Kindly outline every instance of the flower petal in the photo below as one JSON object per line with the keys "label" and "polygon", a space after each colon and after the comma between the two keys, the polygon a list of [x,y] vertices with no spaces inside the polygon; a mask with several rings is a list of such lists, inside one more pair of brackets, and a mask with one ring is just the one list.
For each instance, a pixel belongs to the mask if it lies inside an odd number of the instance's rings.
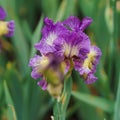
{"label": "flower petal", "polygon": [[31,76],[35,79],[36,79],[42,76],[42,74],[49,64],[49,62],[50,62],[48,58],[44,56],[35,55],[34,57],[30,59],[29,64],[30,67],[32,67],[33,71],[32,70]]}
{"label": "flower petal", "polygon": [[37,85],[41,86],[42,90],[46,90],[47,88],[47,83],[45,79],[43,79],[44,80],[40,80],[38,83],[37,81]]}
{"label": "flower petal", "polygon": [[79,18],[74,16],[70,16],[69,18],[64,21],[63,22],[63,23],[68,30],[78,32],[79,31],[83,31],[92,23],[92,19],[89,17],[82,18],[84,19],[82,20],[81,22]]}
{"label": "flower petal", "polygon": [[69,18],[63,21],[63,24],[70,30],[75,31],[79,31],[79,30],[81,23],[80,19],[79,18],[74,16],[70,16]]}
{"label": "flower petal", "polygon": [[91,84],[93,83],[97,80],[97,76],[96,78],[93,74],[89,74],[85,80],[86,85],[87,84]]}
{"label": "flower petal", "polygon": [[56,53],[61,55],[62,56],[66,57],[67,58],[71,58],[75,56],[77,57],[84,58],[82,59],[86,58],[87,53],[89,52],[90,46],[90,41],[87,35],[85,34],[81,31],[79,32],[72,32],[68,34],[65,35],[61,41],[60,43],[58,40],[58,44],[56,41],[55,47],[56,49],[56,45],[58,49],[57,49]]}
{"label": "flower petal", "polygon": [[8,34],[7,32],[6,36],[9,37],[13,36],[15,28],[15,23],[12,19],[10,22],[9,20],[7,27],[8,25]]}
{"label": "flower petal", "polygon": [[5,19],[7,15],[5,10],[0,6],[0,20],[4,20]]}
{"label": "flower petal", "polygon": [[60,43],[63,33],[66,33],[67,30],[66,29],[62,24],[63,23],[58,22],[54,24],[52,20],[47,18],[45,18],[44,23],[45,21],[45,25],[43,29],[42,30],[42,38],[40,42],[35,45],[35,48],[41,52],[41,54],[47,55],[46,54],[55,52],[54,43],[57,39]]}
{"label": "flower petal", "polygon": [[92,23],[92,19],[88,17],[87,17],[83,18],[83,19],[81,23],[80,30],[83,31]]}

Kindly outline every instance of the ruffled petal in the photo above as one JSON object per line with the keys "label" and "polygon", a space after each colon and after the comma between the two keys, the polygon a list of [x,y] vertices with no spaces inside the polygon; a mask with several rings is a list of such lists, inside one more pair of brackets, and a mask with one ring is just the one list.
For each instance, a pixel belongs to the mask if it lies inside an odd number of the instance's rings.
{"label": "ruffled petal", "polygon": [[92,22],[92,18],[88,17],[83,18],[83,19],[81,22],[79,18],[74,16],[70,16],[69,18],[64,21],[63,22],[64,25],[68,30],[77,32],[80,31],[84,31]]}
{"label": "ruffled petal", "polygon": [[91,84],[93,83],[97,80],[97,76],[96,78],[93,74],[89,74],[85,80],[86,85],[87,84]]}
{"label": "ruffled petal", "polygon": [[89,17],[85,17],[85,19],[84,17],[81,23],[80,30],[83,31],[92,23],[92,18]]}
{"label": "ruffled petal", "polygon": [[55,44],[55,48],[57,49],[56,53],[61,55],[62,56],[66,57],[67,58],[78,57],[83,59],[86,58],[87,53],[89,53],[90,45],[90,41],[87,35],[85,34],[81,31],[79,32],[72,32],[68,34],[65,35],[61,41],[62,42],[57,41],[59,42]]}
{"label": "ruffled petal", "polygon": [[7,23],[8,31],[8,33],[4,36],[10,37],[14,35],[15,27],[15,22],[12,20]]}
{"label": "ruffled petal", "polygon": [[41,54],[47,55],[46,54],[55,52],[55,49],[54,44],[56,40],[60,42],[63,34],[67,32],[67,30],[63,25],[62,23],[58,22],[54,24],[52,20],[48,18],[45,18],[44,23],[45,21],[45,25],[43,29],[42,30],[42,38],[40,42],[35,45],[35,48],[41,52]]}
{"label": "ruffled petal", "polygon": [[29,64],[30,68],[31,66],[33,70],[32,71],[31,76],[35,79],[36,79],[42,76],[42,74],[49,64],[49,62],[50,62],[48,58],[44,56],[35,55],[34,57],[30,59]]}
{"label": "ruffled petal", "polygon": [[41,79],[38,83],[37,81],[37,85],[41,86],[42,90],[46,90],[47,88],[47,82],[44,78],[42,81]]}
{"label": "ruffled petal", "polygon": [[74,16],[70,16],[69,18],[63,21],[63,23],[67,29],[72,31],[76,31],[76,32],[80,30],[79,27],[80,29],[81,22],[79,18]]}

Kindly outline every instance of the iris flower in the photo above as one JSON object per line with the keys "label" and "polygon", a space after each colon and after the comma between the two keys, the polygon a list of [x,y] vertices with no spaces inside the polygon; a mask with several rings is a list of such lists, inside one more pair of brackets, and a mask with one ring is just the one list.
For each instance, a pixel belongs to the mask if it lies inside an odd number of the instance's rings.
{"label": "iris flower", "polygon": [[[74,69],[79,72],[80,76],[85,80],[85,83],[90,84],[96,81],[97,77],[93,76],[96,71],[96,66],[99,62],[100,57],[101,55],[101,51],[98,47],[94,46],[92,46],[89,37],[85,34],[84,30],[92,23],[92,19],[88,17],[83,18],[83,20],[78,20],[80,19],[74,16],[70,16],[69,18],[61,22],[57,22],[55,23],[50,19],[46,17],[44,20],[45,25],[44,26],[42,30],[42,37],[39,43],[35,44],[35,48],[40,51],[41,56],[36,55],[33,59],[32,57],[29,63],[29,66],[31,66],[33,70],[31,74],[34,79],[42,77],[43,79],[44,80],[38,82],[38,84],[44,88],[48,89],[47,88],[48,83],[56,84],[57,80],[57,84],[61,84],[61,81],[63,81],[65,77],[68,73],[71,74],[70,70],[71,71]],[[53,73],[57,77],[53,77],[52,80],[48,80]],[[51,74],[47,75],[46,73],[50,68]],[[57,64],[51,64],[53,60]],[[51,70],[54,69],[54,71]]]}
{"label": "iris flower", "polygon": [[14,32],[15,24],[14,26],[14,21],[13,20],[9,21],[4,21],[7,15],[6,11],[1,7],[0,8],[0,36],[4,35],[8,37],[9,37],[13,36]]}

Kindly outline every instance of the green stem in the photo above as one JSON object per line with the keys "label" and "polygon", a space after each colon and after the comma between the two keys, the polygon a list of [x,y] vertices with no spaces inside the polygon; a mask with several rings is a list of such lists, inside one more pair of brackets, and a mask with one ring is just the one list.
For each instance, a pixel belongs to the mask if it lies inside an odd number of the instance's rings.
{"label": "green stem", "polygon": [[65,120],[67,107],[70,99],[72,86],[72,78],[71,77],[65,80],[64,81],[64,87],[63,92],[61,96],[60,100],[56,100],[55,103],[53,110],[54,118],[54,120]]}
{"label": "green stem", "polygon": [[117,92],[117,97],[115,103],[114,116],[114,120],[120,120],[120,72],[119,75],[119,80]]}

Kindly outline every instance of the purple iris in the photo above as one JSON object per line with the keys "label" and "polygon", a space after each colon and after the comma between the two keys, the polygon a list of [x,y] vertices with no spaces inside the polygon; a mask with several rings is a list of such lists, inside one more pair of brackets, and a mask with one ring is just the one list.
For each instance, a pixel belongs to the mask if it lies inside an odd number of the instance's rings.
{"label": "purple iris", "polygon": [[9,37],[13,36],[15,27],[15,24],[13,20],[9,21],[4,21],[7,15],[5,10],[0,6],[0,27],[1,25],[0,30],[0,36],[4,35],[8,37]]}
{"label": "purple iris", "polygon": [[[89,37],[84,33],[84,30],[91,24],[92,20],[91,18],[87,17],[83,18],[83,20],[78,20],[80,19],[74,16],[70,16],[70,17],[62,22],[58,22],[54,23],[51,19],[47,18],[43,19],[45,24],[42,30],[42,37],[39,43],[35,44],[35,48],[41,53],[41,56],[36,55],[35,57],[30,60],[29,65],[30,66],[31,66],[33,70],[31,74],[34,79],[36,79],[42,77],[43,79],[42,81],[38,82],[38,85],[42,86],[43,89],[46,89],[47,83],[49,84],[48,75],[46,78],[46,73],[47,69],[53,70],[53,67],[57,72],[52,72],[56,74],[57,73],[57,77],[60,76],[59,78],[63,79],[69,70],[69,69],[73,68],[77,71],[79,72],[80,76],[84,79],[87,84],[91,84],[97,80],[97,77],[93,76],[96,71],[96,67],[102,54],[100,49],[98,47],[94,46],[91,45]],[[64,74],[59,73],[62,70]],[[53,78],[57,79],[55,74]],[[52,60],[51,58],[52,55]]]}

